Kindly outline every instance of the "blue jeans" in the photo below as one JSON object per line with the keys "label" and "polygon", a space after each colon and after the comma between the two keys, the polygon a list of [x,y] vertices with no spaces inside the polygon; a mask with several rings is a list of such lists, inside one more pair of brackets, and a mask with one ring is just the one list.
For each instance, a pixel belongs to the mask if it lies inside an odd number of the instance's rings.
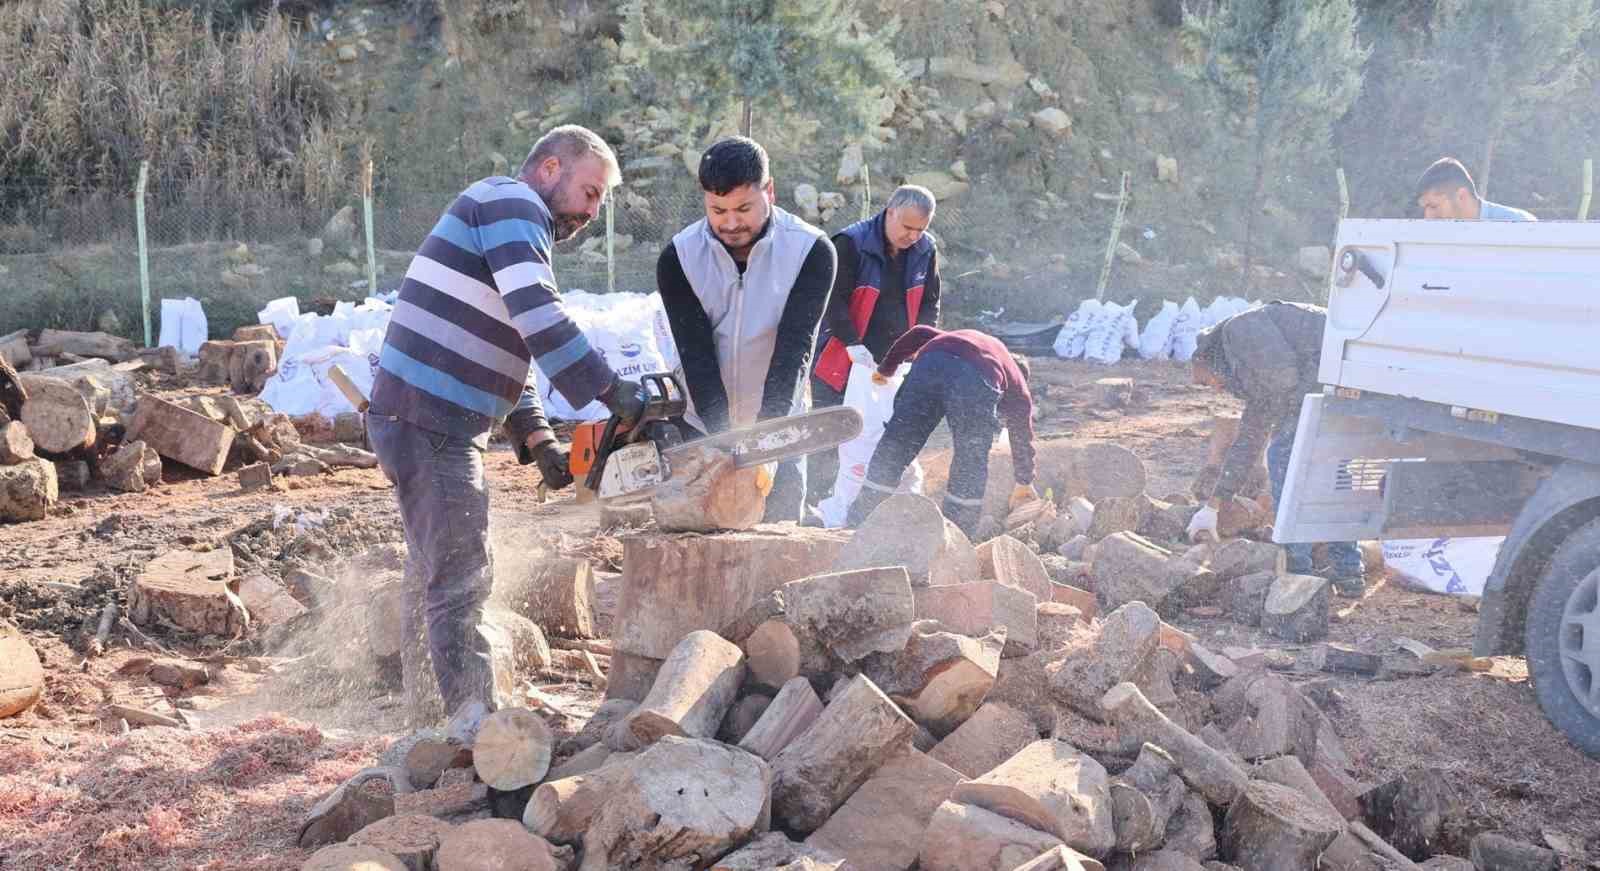
{"label": "blue jeans", "polygon": [[[406,605],[402,610],[402,660],[408,685],[421,673],[424,635],[447,715],[470,702],[482,702],[490,711],[495,709],[490,644],[480,629],[493,580],[493,557],[488,535],[489,496],[484,473],[483,449],[468,439],[431,432],[391,416],[368,413],[368,435],[383,472],[394,485],[408,549],[405,567]],[[407,697],[418,703],[416,685],[406,686]]]}
{"label": "blue jeans", "polygon": [[[1291,415],[1276,426],[1267,449],[1266,456],[1274,503],[1281,501],[1299,417]],[[1329,543],[1327,549],[1334,578],[1358,578],[1362,576],[1362,562],[1359,549],[1354,542]],[[1309,574],[1313,568],[1312,553],[1313,545],[1309,543],[1284,544],[1287,557],[1287,571],[1297,574]]]}
{"label": "blue jeans", "polygon": [[894,411],[871,458],[863,487],[849,511],[847,525],[856,526],[898,487],[905,469],[917,456],[942,418],[948,420],[953,440],[953,454],[942,512],[970,537],[975,537],[987,484],[988,456],[1000,427],[996,411],[1000,393],[975,366],[951,354],[936,352],[920,354],[894,398]]}

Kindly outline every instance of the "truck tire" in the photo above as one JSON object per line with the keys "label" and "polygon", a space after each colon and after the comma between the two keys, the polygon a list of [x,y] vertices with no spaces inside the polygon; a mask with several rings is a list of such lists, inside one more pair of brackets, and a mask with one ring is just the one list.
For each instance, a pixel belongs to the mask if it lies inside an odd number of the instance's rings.
{"label": "truck tire", "polygon": [[1540,706],[1551,723],[1584,752],[1600,759],[1600,520],[1594,520],[1576,530],[1559,546],[1534,590],[1529,603],[1525,627],[1527,663]]}

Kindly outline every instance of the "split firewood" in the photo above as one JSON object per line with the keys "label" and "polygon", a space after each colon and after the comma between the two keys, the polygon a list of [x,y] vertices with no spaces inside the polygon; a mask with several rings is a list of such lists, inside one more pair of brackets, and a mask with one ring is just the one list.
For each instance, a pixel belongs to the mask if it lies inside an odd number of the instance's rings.
{"label": "split firewood", "polygon": [[707,738],[713,737],[722,719],[735,700],[745,674],[743,655],[737,646],[708,630],[699,630],[686,635],[663,664],[648,695],[623,721],[621,728],[625,745],[617,749],[635,750],[646,746],[667,735]]}
{"label": "split firewood", "polygon": [[1349,646],[1335,643],[1322,643],[1311,650],[1311,663],[1317,670],[1333,673],[1350,673],[1370,676],[1375,675],[1382,669],[1383,663],[1382,657],[1376,654],[1366,653]]}
{"label": "split firewood", "polygon": [[1327,813],[1343,820],[1344,816],[1322,791],[1300,760],[1293,755],[1278,757],[1258,763],[1252,775],[1256,778],[1288,787],[1295,790],[1310,800]]}
{"label": "split firewood", "polygon": [[1181,806],[1188,791],[1176,771],[1176,764],[1164,750],[1146,742],[1141,748],[1135,763],[1111,781],[1109,788],[1117,851],[1140,853],[1160,847],[1165,839],[1171,817]]}
{"label": "split firewood", "polygon": [[909,745],[917,726],[865,676],[856,676],[836,695],[811,726],[773,758],[772,820],[788,830],[805,834],[815,830],[884,762]]}
{"label": "split firewood", "polygon": [[811,726],[823,710],[823,704],[806,678],[796,677],[786,682],[756,722],[738,743],[739,747],[771,762],[780,751]]}
{"label": "split firewood", "polygon": [[1058,846],[1039,855],[1023,864],[1015,866],[1011,871],[1104,871],[1104,865],[1065,846]]}
{"label": "split firewood", "polygon": [[897,566],[837,572],[813,576],[785,584],[770,601],[781,602],[782,614],[759,625],[745,646],[766,659],[756,670],[759,682],[770,687],[776,679],[788,680],[791,658],[798,656],[798,674],[818,678],[875,654],[898,652],[907,644],[914,618],[915,604],[907,571]]}
{"label": "split firewood", "polygon": [[1142,524],[1146,508],[1146,504],[1142,495],[1133,497],[1106,497],[1095,502],[1092,522],[1086,535],[1091,542],[1098,542],[1116,533],[1135,533]]}
{"label": "split firewood", "polygon": [[962,531],[945,518],[932,500],[915,494],[896,494],[880,504],[854,533],[833,564],[834,572],[885,566],[904,566],[913,586],[957,584],[978,580],[980,565],[975,549]]}
{"label": "split firewood", "polygon": [[871,869],[908,868],[916,861],[931,815],[962,779],[961,773],[912,748],[886,762],[815,832],[806,839],[806,844],[842,856],[854,868]]}
{"label": "split firewood", "polygon": [[1154,608],[1161,609],[1168,598],[1189,584],[1208,583],[1209,571],[1176,557],[1170,552],[1135,534],[1124,532],[1109,536],[1095,545],[1092,569],[1095,592],[1103,607],[1110,610],[1132,601],[1141,601]]}
{"label": "split firewood", "polygon": [[1438,851],[1442,839],[1453,827],[1460,824],[1464,809],[1459,795],[1441,770],[1430,768],[1414,768],[1360,795],[1364,815],[1375,831],[1402,853],[1414,859],[1424,859]]}
{"label": "split firewood", "polygon": [[484,720],[472,747],[473,766],[482,782],[497,790],[509,791],[540,782],[549,770],[553,741],[549,726],[536,713],[523,708],[507,708],[496,711]]}
{"label": "split firewood", "polygon": [[[14,373],[16,367],[25,367],[32,359],[32,353],[27,338],[29,330],[23,329],[0,336],[0,398],[4,395],[3,383],[5,379],[4,370],[9,369]],[[0,407],[9,411],[4,402],[0,402]]]}
{"label": "split firewood", "polygon": [[1279,575],[1271,572],[1259,572],[1234,578],[1222,585],[1223,606],[1234,621],[1247,625],[1255,626],[1261,624],[1266,597]]}
{"label": "split firewood", "polygon": [[1244,771],[1227,757],[1175,723],[1148,701],[1134,684],[1126,682],[1113,687],[1103,698],[1102,707],[1127,740],[1136,740],[1161,747],[1173,758],[1184,781],[1214,804],[1227,806],[1242,792],[1248,779]]}
{"label": "split firewood", "polygon": [[400,858],[386,851],[373,846],[347,843],[336,843],[321,847],[300,865],[300,871],[415,871],[415,866],[410,865]]}
{"label": "split firewood", "polygon": [[928,755],[970,778],[980,777],[1037,740],[1041,736],[1032,718],[1027,714],[1000,702],[987,701],[969,718],[940,742]]}
{"label": "split firewood", "polygon": [[434,858],[444,836],[454,828],[451,824],[431,816],[419,814],[399,814],[371,823],[350,837],[346,843],[350,845],[381,850],[397,859],[407,871],[427,871],[434,867]]}
{"label": "split firewood", "polygon": [[23,375],[20,380],[26,391],[27,399],[22,405],[19,419],[27,428],[28,434],[39,452],[52,455],[66,455],[92,447],[97,433],[97,417],[80,392],[68,381],[37,375]]}
{"label": "split firewood", "polygon": [[582,559],[554,558],[547,560],[535,560],[527,571],[496,583],[495,598],[513,610],[539,623],[550,636],[585,639],[596,637],[595,603],[596,593],[593,571],[588,561]]}
{"label": "split firewood", "polygon": [[99,475],[105,484],[115,490],[132,493],[143,492],[148,486],[145,475],[144,462],[145,445],[141,440],[122,445],[99,463]]}
{"label": "split firewood", "polygon": [[1034,742],[986,774],[955,786],[950,800],[982,808],[1059,837],[1066,845],[1097,858],[1107,856],[1117,843],[1109,781],[1106,771],[1097,761],[1064,742],[1047,739]]}
{"label": "split firewood", "polygon": [[748,529],[761,521],[771,485],[769,474],[764,467],[737,469],[732,454],[713,448],[697,448],[691,445],[680,451],[674,459],[671,477],[651,492],[651,504],[658,527],[666,531],[690,531],[701,532]]}
{"label": "split firewood", "polygon": [[1351,832],[1347,830],[1340,833],[1318,857],[1318,871],[1386,871],[1390,867],[1376,853]]}
{"label": "split firewood", "polygon": [[1219,581],[1224,583],[1243,576],[1265,572],[1270,572],[1276,575],[1286,573],[1286,553],[1281,546],[1269,543],[1252,541],[1247,539],[1232,539],[1218,546],[1209,558],[1209,565]]}
{"label": "split firewood", "polygon": [[558,871],[561,865],[551,844],[543,838],[531,833],[516,821],[507,819],[479,819],[454,827],[443,835],[433,863],[434,871]]}
{"label": "split firewood", "polygon": [[772,868],[788,871],[834,871],[844,866],[845,860],[809,843],[796,843],[780,832],[768,832],[750,843],[711,864],[708,871],[767,871]]}
{"label": "split firewood", "polygon": [[[774,771],[761,758],[714,742],[668,735],[632,760],[584,835],[582,871],[604,871],[611,868],[694,867],[745,842],[767,826],[769,792],[773,786]],[[776,798],[770,808],[776,813]]]}
{"label": "split firewood", "polygon": [[260,393],[267,381],[277,370],[278,363],[276,341],[259,341],[235,342],[228,360],[228,382],[235,393],[252,395]]}
{"label": "split firewood", "polygon": [[1278,871],[1290,868],[1316,868],[1318,857],[1344,829],[1343,820],[1293,789],[1265,781],[1253,780],[1229,806],[1219,841],[1220,852],[1245,871]]}
{"label": "split firewood", "polygon": [[1004,657],[1026,656],[1038,648],[1037,619],[1037,600],[1031,593],[996,581],[978,582],[921,587],[914,590],[914,610],[916,618],[936,620],[949,630],[965,635],[984,636],[999,627],[1006,627]]}
{"label": "split firewood", "polygon": [[995,682],[1005,641],[1005,628],[1000,628],[978,638],[948,632],[936,621],[924,620],[913,623],[909,639],[901,650],[893,653],[877,653],[860,662],[861,672],[869,677],[919,724],[936,736],[946,736],[975,712]]}
{"label": "split firewood", "polygon": [[[423,736],[409,747],[404,754],[400,764],[408,774],[409,782],[417,789],[431,788],[436,785],[445,771],[458,768],[473,768],[475,764],[474,750],[446,737],[441,733],[418,733]],[[482,739],[481,731],[478,740]]]}
{"label": "split firewood", "polygon": [[1275,636],[1290,641],[1301,642],[1325,638],[1328,632],[1330,601],[1330,583],[1325,579],[1313,575],[1279,575],[1273,582],[1264,601],[1261,622],[1262,628]]}
{"label": "split firewood", "polygon": [[1001,535],[978,545],[975,550],[980,566],[979,578],[962,580],[988,579],[997,581],[1032,593],[1040,603],[1049,601],[1051,596],[1050,577],[1039,557],[1021,541],[1008,535]]}
{"label": "split firewood", "polygon": [[129,440],[142,439],[162,456],[211,475],[220,474],[230,451],[235,434],[232,427],[217,423],[197,413],[149,394],[142,394],[138,401],[138,409],[126,435]]}
{"label": "split firewood", "polygon": [[1073,636],[1087,628],[1089,624],[1078,608],[1068,605],[1044,600],[1036,606],[1036,618],[1039,646],[1040,650],[1056,650],[1066,645]]}
{"label": "split firewood", "polygon": [[34,458],[34,444],[25,425],[18,420],[0,425],[0,465],[15,465]]}
{"label": "split firewood", "polygon": [[1160,618],[1142,602],[1132,602],[1113,611],[1099,624],[1098,631],[1081,633],[1062,651],[1060,660],[1049,667],[1049,691],[1056,700],[1085,716],[1098,719],[1104,716],[1102,700],[1108,690],[1122,682],[1135,680],[1159,646]]}
{"label": "split firewood", "polygon": [[929,823],[918,857],[918,867],[924,871],[1011,871],[1022,861],[1065,845],[1054,835],[985,809],[953,801],[944,801],[935,811]]}
{"label": "split firewood", "polygon": [[1316,760],[1318,733],[1322,718],[1321,712],[1282,676],[1248,672],[1228,682],[1212,697],[1221,722],[1233,722],[1227,733],[1230,745],[1246,759],[1254,760],[1292,754],[1304,760]]}
{"label": "split firewood", "polygon": [[1190,791],[1185,796],[1178,811],[1170,818],[1163,846],[1163,850],[1179,852],[1201,861],[1214,858],[1217,852],[1214,823],[1211,810],[1203,795]]}
{"label": "split firewood", "polygon": [[1518,841],[1496,832],[1484,832],[1473,838],[1470,845],[1471,860],[1475,868],[1481,871],[1556,871],[1560,866],[1559,856],[1552,850]]}
{"label": "split firewood", "polygon": [[627,772],[637,754],[617,753],[610,755],[604,765],[587,773],[548,780],[535,788],[521,820],[530,831],[558,844],[575,846],[580,844],[595,815]]}

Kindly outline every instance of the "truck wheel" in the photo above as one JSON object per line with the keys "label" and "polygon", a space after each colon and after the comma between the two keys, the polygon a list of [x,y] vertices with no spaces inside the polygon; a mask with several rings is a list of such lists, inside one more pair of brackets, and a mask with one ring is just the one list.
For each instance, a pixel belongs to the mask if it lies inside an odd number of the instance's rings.
{"label": "truck wheel", "polygon": [[1600,757],[1600,519],[1580,527],[1560,545],[1533,591],[1526,619],[1526,658],[1539,702],[1548,719],[1578,747],[1591,756]]}

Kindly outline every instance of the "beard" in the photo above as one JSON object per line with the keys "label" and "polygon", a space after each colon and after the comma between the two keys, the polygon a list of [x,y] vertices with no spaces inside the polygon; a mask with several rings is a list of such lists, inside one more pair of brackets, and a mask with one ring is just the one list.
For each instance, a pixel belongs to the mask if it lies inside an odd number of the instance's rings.
{"label": "beard", "polygon": [[587,215],[556,211],[552,208],[554,241],[563,242],[573,237],[585,227],[589,222]]}
{"label": "beard", "polygon": [[589,217],[584,211],[575,211],[570,200],[576,197],[576,192],[569,190],[571,186],[571,171],[563,171],[553,184],[544,190],[534,189],[549,208],[552,216],[552,233],[554,242],[563,242],[573,237],[591,222]]}

